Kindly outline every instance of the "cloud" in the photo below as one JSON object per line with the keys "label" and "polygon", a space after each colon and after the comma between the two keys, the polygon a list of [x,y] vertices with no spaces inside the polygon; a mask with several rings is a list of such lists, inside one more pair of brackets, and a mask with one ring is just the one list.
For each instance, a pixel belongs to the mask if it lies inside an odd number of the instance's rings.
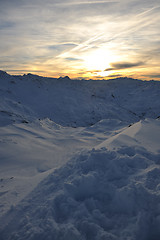
{"label": "cloud", "polygon": [[103,71],[99,70],[98,70],[94,69],[96,70],[85,71],[88,73],[94,73],[92,74],[96,73],[99,73]]}
{"label": "cloud", "polygon": [[110,78],[118,77],[122,77],[124,75],[120,74],[111,74],[109,75],[106,76]]}
{"label": "cloud", "polygon": [[138,62],[134,63],[128,62],[119,62],[115,63],[111,63],[111,68],[108,68],[103,71],[106,71],[119,70],[131,68],[140,66],[144,65],[144,62]]}
{"label": "cloud", "polygon": [[56,55],[62,54],[63,51],[68,51],[76,47],[77,45],[73,43],[58,43],[60,44],[56,44],[48,45],[44,47],[41,48],[44,48],[51,52],[51,54],[54,54],[55,52],[55,56]]}
{"label": "cloud", "polygon": [[69,49],[77,46],[75,45],[77,44],[71,43],[62,43],[60,44],[50,45],[46,47],[51,50],[54,49],[52,50],[57,49],[58,49],[58,48],[63,50],[64,49],[68,49],[69,47]]}
{"label": "cloud", "polygon": [[65,60],[70,61],[82,61],[82,59],[72,57],[68,57],[66,58],[65,59]]}
{"label": "cloud", "polygon": [[117,1],[115,1],[109,0],[111,1],[106,0],[102,0],[96,1],[91,0],[89,1],[73,1],[63,2],[63,1],[60,3],[56,3],[56,5],[80,5],[89,4],[93,4],[108,3],[117,3]]}
{"label": "cloud", "polygon": [[118,3],[118,1],[114,1],[110,0],[111,1],[105,0],[101,0],[97,1],[74,1],[76,2],[72,1],[70,1],[63,3],[65,2],[57,3],[55,4],[59,6],[60,6],[64,5],[62,6],[66,6],[69,5],[67,6],[72,5],[70,6],[79,5],[89,5],[93,4],[91,5],[100,4],[113,4]]}
{"label": "cloud", "polygon": [[[93,54],[96,49],[100,49],[105,53],[109,52],[111,57],[110,62],[118,62],[112,63],[111,67],[105,70],[108,71],[124,69],[137,67],[145,64],[137,61],[140,59],[150,58],[147,68],[151,68],[146,73],[152,72],[155,67],[157,68],[160,60],[159,49],[160,38],[159,29],[160,29],[159,0],[146,1],[124,0],[119,1],[109,0],[51,0],[20,0],[0,0],[0,47],[1,57],[0,55],[1,66],[8,66],[7,69],[19,68],[24,69],[34,65],[40,69],[44,67],[54,69],[61,72],[63,66],[64,71],[69,71],[76,70],[80,68],[87,70],[85,64],[85,57]],[[116,58],[116,56],[121,56],[121,58]],[[84,59],[84,66],[82,61]],[[156,69],[154,72],[157,73]]]}
{"label": "cloud", "polygon": [[13,72],[19,73],[23,72],[27,73],[31,72],[34,73],[32,72],[37,73],[45,73],[45,71],[39,70],[33,70],[27,69],[29,70],[25,69],[15,69],[11,70],[7,70],[7,72],[11,72],[15,73]]}
{"label": "cloud", "polygon": [[9,21],[1,21],[0,26],[0,30],[9,28],[13,28],[15,25],[13,22]]}
{"label": "cloud", "polygon": [[160,78],[160,74],[152,74],[148,75],[143,75],[143,76],[151,78]]}

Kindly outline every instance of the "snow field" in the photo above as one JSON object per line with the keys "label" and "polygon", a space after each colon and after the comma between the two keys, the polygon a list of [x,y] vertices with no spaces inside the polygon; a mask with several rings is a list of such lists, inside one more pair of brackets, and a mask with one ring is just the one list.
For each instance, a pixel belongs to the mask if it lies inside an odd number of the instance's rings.
{"label": "snow field", "polygon": [[[141,147],[120,147],[119,151],[110,151],[105,148],[81,152],[70,161],[60,168],[56,170],[40,183],[40,185],[18,206],[9,212],[14,216],[2,233],[3,239],[35,239],[91,239],[121,239],[125,240],[130,239],[158,239],[160,236],[159,226],[160,216],[160,210],[159,206],[160,198],[160,153],[155,154],[148,152]],[[12,235],[8,236],[11,230]]]}
{"label": "snow field", "polygon": [[160,98],[160,83],[155,81],[143,82],[138,80],[123,78],[106,81],[84,81],[72,80],[66,77],[58,79],[45,78],[30,74],[22,76],[11,76],[0,70],[0,202],[0,240],[132,240],[160,240],[160,234],[160,144]]}
{"label": "snow field", "polygon": [[[91,129],[77,128],[65,128],[48,119],[41,120],[31,123],[16,123],[1,127],[0,136],[0,162],[1,166],[0,171],[0,195],[1,209],[0,207],[1,216],[13,206],[23,199],[29,192],[33,190],[40,181],[51,173],[55,168],[59,167],[69,160],[76,152],[96,145],[106,138],[106,134],[102,133],[94,133]],[[108,136],[112,133],[108,132]]]}

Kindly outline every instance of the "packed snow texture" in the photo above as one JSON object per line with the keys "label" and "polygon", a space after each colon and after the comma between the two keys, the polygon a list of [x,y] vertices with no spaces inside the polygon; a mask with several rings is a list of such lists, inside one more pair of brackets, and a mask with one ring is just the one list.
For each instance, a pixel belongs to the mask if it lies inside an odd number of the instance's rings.
{"label": "packed snow texture", "polygon": [[106,81],[80,81],[67,78],[54,79],[44,78],[30,74],[23,76],[11,76],[4,72],[0,72],[0,99],[0,170],[0,188],[1,213],[0,224],[0,240],[126,240],[160,240],[160,117],[160,83],[155,81],[145,82],[138,80],[123,78]]}

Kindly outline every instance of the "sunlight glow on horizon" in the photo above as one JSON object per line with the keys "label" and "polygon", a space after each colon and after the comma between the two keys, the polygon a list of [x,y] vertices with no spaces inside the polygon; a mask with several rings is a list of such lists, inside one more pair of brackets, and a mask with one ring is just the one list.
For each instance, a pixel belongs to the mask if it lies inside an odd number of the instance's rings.
{"label": "sunlight glow on horizon", "polygon": [[97,50],[96,50],[92,52],[88,55],[87,54],[84,58],[84,64],[88,70],[99,70],[103,71],[108,67],[110,67],[110,63],[116,61],[116,56],[113,55],[110,51],[106,51],[106,50],[102,48]]}

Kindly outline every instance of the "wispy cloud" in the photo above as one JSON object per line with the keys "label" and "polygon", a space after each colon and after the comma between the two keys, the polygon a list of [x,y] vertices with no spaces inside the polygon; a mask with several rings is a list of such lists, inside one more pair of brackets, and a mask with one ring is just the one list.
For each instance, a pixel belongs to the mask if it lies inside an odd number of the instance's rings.
{"label": "wispy cloud", "polygon": [[[1,54],[0,59],[1,66],[7,70],[16,69],[39,69],[50,72],[56,69],[56,74],[63,72],[83,72],[88,70],[85,64],[85,58],[100,49],[107,59],[106,69],[118,70],[128,69],[133,70],[139,69],[144,66],[149,69],[153,68],[158,76],[158,62],[160,62],[159,48],[160,36],[160,14],[159,16],[160,7],[159,0],[146,1],[124,0],[118,1],[106,0],[64,0],[60,1],[56,0],[31,0],[27,1],[11,0],[0,1],[0,50]],[[92,70],[97,69],[97,74],[99,69],[95,65]],[[113,56],[117,57],[113,60]]]}
{"label": "wispy cloud", "polygon": [[106,78],[116,78],[124,76],[121,74],[111,74],[106,76],[108,77]]}
{"label": "wispy cloud", "polygon": [[160,79],[160,74],[150,74],[148,75],[144,75],[144,77],[148,77],[153,79],[157,78],[155,79]]}
{"label": "wispy cloud", "polygon": [[146,64],[143,62],[138,62],[134,63],[128,62],[119,62],[115,63],[111,63],[111,68],[108,68],[103,71],[108,71],[119,70],[131,68],[141,66]]}
{"label": "wispy cloud", "polygon": [[75,1],[77,2],[70,1],[66,2],[56,3],[56,5],[62,6],[60,5],[66,6],[73,5],[71,6],[78,5],[85,5],[88,4],[86,5],[91,4],[105,4],[103,3],[108,4],[113,4],[118,2],[119,1],[115,1],[109,0],[111,1],[107,0],[106,1],[104,0],[101,0],[97,1]]}
{"label": "wispy cloud", "polygon": [[[159,6],[155,6],[140,13],[131,17],[128,21],[129,22],[123,22],[123,20],[118,18],[117,20],[119,20],[119,24],[114,27],[113,28],[111,32],[109,34],[104,27],[104,31],[100,32],[99,32],[88,39],[81,43],[77,46],[59,56],[63,57],[71,55],[73,53],[85,51],[89,49],[97,47],[101,44],[103,43],[103,44],[107,45],[111,42],[115,42],[119,39],[121,38],[126,39],[131,34],[133,34],[139,32],[142,28],[144,32],[144,30],[147,26],[151,25],[155,22],[156,22],[158,17],[160,20],[159,16],[154,15],[154,11],[160,9],[160,7]],[[114,26],[114,21],[112,19],[113,23],[113,27]]]}
{"label": "wispy cloud", "polygon": [[82,61],[82,59],[76,58],[65,58],[65,60],[70,61]]}

